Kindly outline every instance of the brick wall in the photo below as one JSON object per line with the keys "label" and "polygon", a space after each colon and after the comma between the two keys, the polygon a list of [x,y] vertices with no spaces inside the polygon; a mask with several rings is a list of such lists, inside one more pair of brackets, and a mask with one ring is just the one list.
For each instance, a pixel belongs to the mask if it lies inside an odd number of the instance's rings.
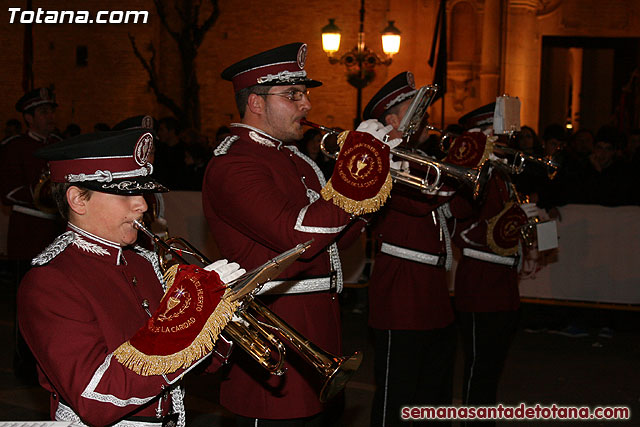
{"label": "brick wall", "polygon": [[[111,125],[127,117],[147,112],[159,117],[170,113],[166,108],[159,106],[147,85],[147,75],[133,54],[128,38],[129,32],[135,37],[139,48],[148,56],[147,45],[152,41],[157,51],[161,77],[165,91],[178,100],[179,65],[175,43],[161,26],[151,1],[141,0],[116,1],[75,0],[63,2],[41,1],[34,6],[46,9],[88,10],[94,13],[99,10],[148,10],[151,16],[148,24],[33,24],[35,86],[55,85],[59,105],[58,120],[61,131],[70,121],[79,124],[84,132],[90,131],[96,122],[105,122]],[[289,0],[254,1],[220,0],[220,18],[207,35],[197,55],[198,77],[201,87],[202,131],[213,134],[218,127],[238,118],[230,84],[220,79],[219,74],[226,66],[253,53],[293,41],[303,41],[309,44],[309,54],[306,68],[312,77],[324,82],[323,86],[313,90],[312,97],[314,107],[309,118],[323,124],[349,128],[355,116],[357,90],[346,83],[344,66],[330,65],[321,47],[320,31],[330,18],[334,18],[344,34],[340,53],[356,45],[360,0],[328,0],[303,4]],[[435,0],[367,0],[365,26],[367,46],[381,54],[380,32],[392,18],[403,35],[401,50],[390,67],[379,67],[376,80],[363,91],[363,106],[383,83],[404,69],[413,69],[418,85],[430,82],[431,70],[426,63],[437,5]],[[9,23],[9,14],[5,8],[1,13],[0,40],[6,54],[0,84],[5,101],[0,104],[0,119],[20,118],[14,109],[15,102],[21,95],[23,25]],[[80,44],[88,47],[88,66],[76,67],[76,48]],[[23,7],[22,2],[16,2],[15,7]]]}

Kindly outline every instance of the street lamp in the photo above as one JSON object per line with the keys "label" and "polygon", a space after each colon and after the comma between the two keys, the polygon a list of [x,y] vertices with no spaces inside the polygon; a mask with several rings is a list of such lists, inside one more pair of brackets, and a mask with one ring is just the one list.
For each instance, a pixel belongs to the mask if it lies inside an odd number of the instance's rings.
{"label": "street lamp", "polygon": [[364,20],[365,9],[364,0],[361,0],[360,17],[360,22],[357,45],[339,57],[333,55],[338,52],[340,45],[341,33],[333,18],[329,19],[329,23],[322,28],[322,36],[323,50],[327,53],[330,64],[342,64],[346,66],[348,83],[357,89],[357,98],[356,117],[353,124],[357,127],[361,120],[362,91],[375,77],[375,67],[379,65],[390,66],[394,54],[398,53],[401,39],[400,32],[394,25],[394,21],[389,21],[387,26],[381,33],[382,42],[385,58],[383,59],[365,45]]}

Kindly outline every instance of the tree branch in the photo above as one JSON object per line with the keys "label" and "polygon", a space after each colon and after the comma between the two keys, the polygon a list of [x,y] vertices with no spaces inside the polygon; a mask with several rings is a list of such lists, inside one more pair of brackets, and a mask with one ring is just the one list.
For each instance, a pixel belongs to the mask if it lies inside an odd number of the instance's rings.
{"label": "tree branch", "polygon": [[147,73],[149,78],[148,84],[154,93],[159,103],[163,104],[171,110],[176,117],[180,117],[184,114],[183,109],[178,106],[173,100],[159,89],[155,64],[156,52],[153,44],[150,44],[152,55],[149,61],[145,59],[137,47],[134,37],[129,33],[128,35],[135,55],[138,59]]}
{"label": "tree branch", "polygon": [[217,20],[220,12],[219,7],[218,0],[210,0],[213,9],[209,17],[205,20],[201,26],[195,28],[194,33],[194,43],[196,48],[200,46],[204,39],[204,37],[209,29],[210,29]]}
{"label": "tree branch", "polygon": [[162,0],[153,0],[155,6],[162,25],[176,42],[179,42],[179,33],[178,33],[171,29],[168,22],[166,18],[166,14],[164,9],[164,5]]}

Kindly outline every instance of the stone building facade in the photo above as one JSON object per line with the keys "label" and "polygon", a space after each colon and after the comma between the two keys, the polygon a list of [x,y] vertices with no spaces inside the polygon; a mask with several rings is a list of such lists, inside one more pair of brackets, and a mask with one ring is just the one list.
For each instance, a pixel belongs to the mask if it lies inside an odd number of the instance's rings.
{"label": "stone building facade", "polygon": [[[522,104],[522,123],[541,128],[550,122],[570,120],[577,125],[586,120],[590,123],[607,121],[616,104],[616,92],[631,74],[627,69],[615,71],[617,56],[605,42],[597,52],[589,51],[589,40],[629,40],[630,70],[638,60],[640,29],[640,0],[448,0],[448,91],[444,100],[444,116],[440,100],[431,108],[436,126],[453,123],[464,113],[494,100],[497,95],[504,93],[520,97]],[[149,57],[148,43],[154,44],[161,85],[168,95],[178,100],[180,75],[177,46],[163,28],[151,0],[110,1],[76,0],[61,2],[33,0],[33,9],[87,10],[94,14],[101,10],[145,10],[150,13],[147,24],[33,24],[35,86],[54,86],[60,103],[58,119],[61,130],[70,122],[78,123],[84,131],[90,131],[96,122],[114,124],[125,117],[146,113],[159,117],[169,114],[169,109],[158,104],[148,85],[148,76],[132,52],[129,35],[133,36],[144,54]],[[313,108],[309,119],[330,126],[350,127],[356,112],[356,90],[346,82],[344,65],[330,65],[321,47],[321,29],[331,17],[342,30],[341,52],[356,45],[360,0],[327,0],[303,3],[287,0],[253,1],[219,0],[220,16],[206,36],[198,54],[197,63],[203,132],[212,135],[219,126],[238,119],[230,85],[218,77],[227,65],[250,54],[292,41],[304,41],[310,46],[306,69],[313,78],[323,81],[325,85],[312,91]],[[380,32],[391,19],[402,32],[401,46],[391,65],[376,67],[377,77],[363,92],[364,103],[390,78],[404,70],[413,70],[418,85],[430,84],[433,78],[433,69],[427,65],[439,0],[367,0],[364,25],[366,44],[381,55]],[[6,55],[0,81],[4,102],[0,103],[0,119],[18,118],[13,105],[21,95],[24,25],[10,22],[10,12],[5,8],[0,29],[0,42]],[[549,37],[581,40],[575,44],[548,44]],[[24,2],[11,0],[8,7],[24,7]],[[212,6],[203,0],[202,15]],[[598,87],[581,83],[599,81]]]}

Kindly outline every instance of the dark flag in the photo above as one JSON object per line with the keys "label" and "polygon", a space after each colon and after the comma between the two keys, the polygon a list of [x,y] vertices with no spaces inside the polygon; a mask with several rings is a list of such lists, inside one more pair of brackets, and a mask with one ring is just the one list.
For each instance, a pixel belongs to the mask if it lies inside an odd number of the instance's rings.
{"label": "dark flag", "polygon": [[434,79],[432,84],[437,84],[440,89],[433,101],[433,103],[446,93],[447,73],[447,40],[446,17],[446,0],[440,0],[440,2],[432,44],[430,56],[428,61],[428,65],[433,68],[435,60]]}
{"label": "dark flag", "polygon": [[[23,90],[25,93],[33,89],[34,82],[33,67],[33,47],[32,24],[24,24],[23,55],[23,78],[22,82]],[[26,10],[32,10],[32,1],[28,0]]]}

